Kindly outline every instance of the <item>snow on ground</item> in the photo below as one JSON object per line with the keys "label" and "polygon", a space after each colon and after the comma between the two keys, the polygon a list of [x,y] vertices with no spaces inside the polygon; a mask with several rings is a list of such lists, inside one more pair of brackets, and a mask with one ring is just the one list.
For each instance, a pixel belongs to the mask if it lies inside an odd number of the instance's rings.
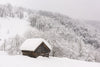
{"label": "snow on ground", "polygon": [[32,58],[25,56],[16,55],[14,56],[10,56],[3,52],[0,52],[0,67],[100,67],[100,63],[90,62],[81,61],[75,60],[64,58],[49,57],[49,58],[40,57],[36,58]]}
{"label": "snow on ground", "polygon": [[27,23],[27,21],[16,18],[5,18],[7,19],[3,18],[0,18],[0,36],[1,38],[5,38],[6,36],[6,38],[13,37],[17,34],[19,35],[23,35],[23,33],[24,33],[28,30],[32,28],[28,25],[30,25],[28,21]]}

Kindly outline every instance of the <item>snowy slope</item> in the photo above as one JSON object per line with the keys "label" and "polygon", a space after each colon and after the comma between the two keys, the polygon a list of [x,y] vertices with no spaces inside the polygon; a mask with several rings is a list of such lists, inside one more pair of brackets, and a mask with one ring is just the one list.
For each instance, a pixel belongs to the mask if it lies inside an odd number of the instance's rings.
{"label": "snowy slope", "polygon": [[10,54],[21,54],[20,47],[25,40],[31,38],[42,38],[49,42],[52,47],[52,54],[50,55],[57,57],[66,57],[74,59],[90,61],[95,61],[99,62],[100,60],[100,37],[94,28],[90,27],[87,25],[80,23],[77,21],[67,16],[59,14],[60,13],[55,13],[44,11],[36,11],[20,7],[15,7],[9,4],[7,5],[0,5],[0,50],[4,50],[8,52]]}
{"label": "snowy slope", "polygon": [[13,37],[17,35],[17,34],[23,36],[21,35],[27,31],[27,30],[31,29],[29,22],[25,21],[26,20],[21,20],[17,18],[1,18],[0,16],[0,37],[4,39],[5,38]]}
{"label": "snowy slope", "polygon": [[100,33],[100,21],[94,21],[90,20],[92,21],[86,21],[84,22],[92,26],[98,30]]}
{"label": "snowy slope", "polygon": [[80,61],[64,58],[60,58],[52,57],[46,58],[44,57],[32,58],[25,56],[18,56],[20,55],[14,56],[10,56],[5,53],[1,52],[0,53],[0,67],[100,67],[100,63],[90,62]]}

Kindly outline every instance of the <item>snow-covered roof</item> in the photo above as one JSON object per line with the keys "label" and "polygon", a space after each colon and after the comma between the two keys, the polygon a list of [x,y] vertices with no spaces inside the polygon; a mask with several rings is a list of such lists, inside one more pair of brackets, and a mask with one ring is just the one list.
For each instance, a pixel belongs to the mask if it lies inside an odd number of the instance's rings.
{"label": "snow-covered roof", "polygon": [[41,38],[31,38],[33,39],[28,39],[24,42],[20,48],[20,50],[25,50],[34,51],[43,41],[49,49],[53,49],[51,47],[47,41]]}

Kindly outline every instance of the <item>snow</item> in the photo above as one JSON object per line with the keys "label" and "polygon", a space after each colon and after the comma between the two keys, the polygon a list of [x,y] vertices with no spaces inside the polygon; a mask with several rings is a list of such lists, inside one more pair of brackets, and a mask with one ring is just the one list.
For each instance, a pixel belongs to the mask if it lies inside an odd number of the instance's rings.
{"label": "snow", "polygon": [[[80,21],[72,19],[70,17],[62,15],[58,13],[54,13],[45,11],[36,11],[25,8],[18,7],[14,7],[9,4],[7,5],[1,5],[0,8],[1,9],[0,16],[0,40],[1,38],[0,45],[0,49],[5,50],[10,54],[19,54],[20,52],[19,47],[23,42],[25,40],[31,38],[43,38],[47,40],[53,48],[52,52],[54,56],[61,57],[65,57],[77,59],[81,60],[92,61],[97,61],[98,63],[98,59],[100,62],[100,50],[97,50],[100,49],[100,35],[97,34],[100,34],[96,32],[96,30],[82,23],[79,23]],[[28,47],[25,47],[25,49],[28,48]],[[33,51],[33,47],[31,47]],[[26,45],[28,46],[28,44]],[[96,49],[97,47],[98,49]]]}
{"label": "snow", "polygon": [[0,67],[100,67],[100,63],[91,62],[87,62],[83,61],[75,60],[64,58],[50,57],[48,58],[44,57],[32,58],[25,56],[16,55],[14,56],[10,56],[4,53],[5,52],[0,52]]}
{"label": "snow", "polygon": [[24,42],[20,48],[22,50],[27,50],[34,51],[43,41],[51,50],[51,47],[47,41],[41,38],[31,38],[33,39],[28,39]]}
{"label": "snow", "polygon": [[0,47],[4,44],[4,40],[0,40]]}
{"label": "snow", "polygon": [[0,37],[1,39],[5,39],[16,36],[18,33],[18,35],[22,35],[28,30],[32,28],[29,26],[29,22],[27,22],[27,21],[16,18],[0,18]]}

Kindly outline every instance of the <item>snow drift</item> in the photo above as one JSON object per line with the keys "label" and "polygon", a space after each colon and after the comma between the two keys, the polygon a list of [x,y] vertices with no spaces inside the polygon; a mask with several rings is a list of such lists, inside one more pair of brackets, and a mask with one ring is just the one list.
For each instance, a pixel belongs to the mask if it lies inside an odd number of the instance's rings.
{"label": "snow drift", "polygon": [[[36,58],[32,58],[25,56],[15,55],[17,56],[10,56],[3,52],[0,52],[0,67],[55,67],[53,66],[58,67],[76,67],[74,66],[81,67],[100,67],[100,64],[99,63],[91,62],[80,61],[64,58],[60,58],[52,57],[46,58],[42,57],[38,57],[36,60]],[[9,61],[10,59],[10,63]]]}

